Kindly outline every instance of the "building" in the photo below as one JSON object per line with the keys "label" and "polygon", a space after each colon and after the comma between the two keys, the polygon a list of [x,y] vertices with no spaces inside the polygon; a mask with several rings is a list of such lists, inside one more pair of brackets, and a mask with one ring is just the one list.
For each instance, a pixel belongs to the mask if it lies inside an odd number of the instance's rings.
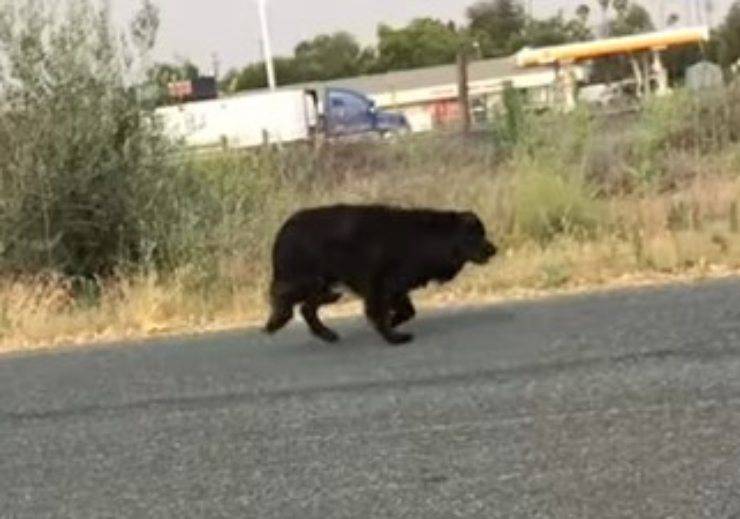
{"label": "building", "polygon": [[[379,108],[403,112],[414,131],[425,131],[459,120],[457,64],[450,64],[341,79],[320,83],[287,86],[284,88],[330,86],[350,88],[364,93],[374,100]],[[513,57],[474,61],[469,64],[468,77],[470,102],[474,118],[479,121],[488,119],[497,105],[501,103],[503,91],[508,84],[524,93],[528,101],[535,106],[551,106],[562,102],[557,85],[557,70],[552,67],[519,68]],[[577,81],[585,80],[586,75],[585,68],[576,65],[574,69]]]}

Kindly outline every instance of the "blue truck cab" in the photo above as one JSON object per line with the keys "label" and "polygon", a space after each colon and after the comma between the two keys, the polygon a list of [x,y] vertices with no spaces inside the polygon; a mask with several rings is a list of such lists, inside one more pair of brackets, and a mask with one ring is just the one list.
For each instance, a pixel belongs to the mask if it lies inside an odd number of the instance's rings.
{"label": "blue truck cab", "polygon": [[409,131],[410,127],[406,117],[400,113],[378,110],[374,101],[361,93],[350,89],[331,87],[324,90],[323,109],[323,128],[327,137],[338,137],[373,132],[382,135],[401,133]]}

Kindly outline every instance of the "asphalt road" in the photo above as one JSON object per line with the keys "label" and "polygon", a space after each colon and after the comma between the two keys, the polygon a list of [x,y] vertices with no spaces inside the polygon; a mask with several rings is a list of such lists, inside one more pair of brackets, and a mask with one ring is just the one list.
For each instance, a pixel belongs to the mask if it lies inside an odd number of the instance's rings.
{"label": "asphalt road", "polygon": [[328,346],[311,339],[300,321],[272,339],[250,331],[64,353],[0,358],[0,518],[66,517],[445,518],[459,517],[708,518],[740,517],[740,281],[721,281],[692,286],[591,295],[424,315],[410,327],[418,341],[403,347],[388,347],[360,320],[334,322],[345,340]]}

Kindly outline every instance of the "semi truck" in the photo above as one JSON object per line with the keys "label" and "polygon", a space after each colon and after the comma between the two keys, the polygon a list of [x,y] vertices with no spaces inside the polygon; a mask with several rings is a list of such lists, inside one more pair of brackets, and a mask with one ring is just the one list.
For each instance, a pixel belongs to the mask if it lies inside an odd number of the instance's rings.
{"label": "semi truck", "polygon": [[403,114],[378,110],[374,102],[362,93],[350,89],[333,87],[329,88],[303,88],[256,91],[227,97],[191,102],[158,108],[156,112],[169,136],[191,147],[211,147],[216,146],[242,148],[257,146],[267,143],[284,143],[321,138],[331,139],[365,134],[386,135],[407,132],[410,125]]}

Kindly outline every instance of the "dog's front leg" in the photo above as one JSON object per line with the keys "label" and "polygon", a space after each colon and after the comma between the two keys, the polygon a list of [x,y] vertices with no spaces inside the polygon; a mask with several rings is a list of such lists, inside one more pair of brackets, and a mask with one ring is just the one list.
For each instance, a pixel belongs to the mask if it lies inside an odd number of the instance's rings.
{"label": "dog's front leg", "polygon": [[413,338],[412,334],[398,332],[393,329],[393,318],[392,307],[395,297],[384,289],[382,282],[368,293],[365,298],[365,312],[368,319],[385,340],[391,344],[397,345],[410,342]]}

